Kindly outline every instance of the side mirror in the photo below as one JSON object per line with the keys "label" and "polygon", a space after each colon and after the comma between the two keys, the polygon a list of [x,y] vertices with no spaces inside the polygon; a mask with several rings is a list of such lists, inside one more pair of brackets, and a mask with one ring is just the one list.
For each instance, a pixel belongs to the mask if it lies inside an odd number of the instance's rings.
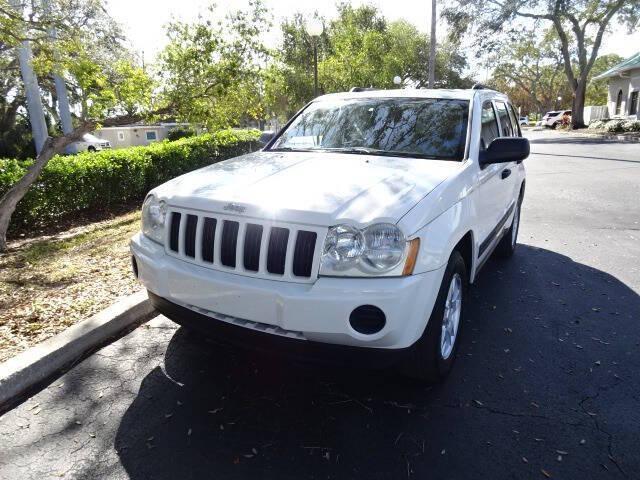
{"label": "side mirror", "polygon": [[479,158],[479,162],[481,166],[491,164],[513,162],[521,162],[529,156],[530,150],[529,140],[521,137],[498,137],[491,142],[486,150],[480,151]]}

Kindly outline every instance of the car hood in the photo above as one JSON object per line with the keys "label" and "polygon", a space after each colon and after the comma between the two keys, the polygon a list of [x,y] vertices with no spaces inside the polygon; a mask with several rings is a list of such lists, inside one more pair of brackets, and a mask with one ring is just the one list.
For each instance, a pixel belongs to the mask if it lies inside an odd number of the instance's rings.
{"label": "car hood", "polygon": [[283,221],[328,226],[344,221],[363,224],[373,221],[397,221],[418,202],[448,177],[461,169],[461,162],[322,152],[265,152],[261,151],[214,164],[181,176],[162,185],[153,191],[159,198],[164,199],[172,206],[258,218],[271,218]]}

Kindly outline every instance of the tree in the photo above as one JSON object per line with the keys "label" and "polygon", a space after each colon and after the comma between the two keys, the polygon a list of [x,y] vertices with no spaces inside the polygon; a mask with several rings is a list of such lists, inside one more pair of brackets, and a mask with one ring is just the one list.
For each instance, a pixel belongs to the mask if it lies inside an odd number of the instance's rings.
{"label": "tree", "polygon": [[174,22],[169,25],[167,31],[170,41],[160,56],[160,73],[163,85],[163,96],[169,104],[173,105],[178,119],[204,125],[210,129],[237,125],[244,118],[259,118],[262,114],[261,77],[268,51],[261,42],[260,35],[268,26],[267,11],[259,0],[252,0],[248,11],[236,11],[226,16],[224,21],[217,21],[215,7],[211,7],[208,16],[193,23]]}
{"label": "tree", "polygon": [[[0,0],[0,52],[9,51],[25,39],[29,39],[36,54],[33,64],[41,72],[53,71],[54,65],[67,66],[71,71],[74,61],[82,67],[75,71],[74,79],[79,83],[85,70],[92,73],[86,75],[87,82],[93,75],[92,93],[96,101],[83,107],[83,117],[76,120],[76,126],[70,134],[47,139],[42,150],[23,177],[14,184],[0,199],[0,252],[6,251],[6,233],[13,213],[18,203],[28,191],[50,159],[84,134],[95,129],[100,125],[107,126],[121,125],[138,121],[151,111],[153,105],[149,96],[150,88],[146,80],[139,82],[141,75],[134,67],[117,63],[112,70],[117,74],[110,77],[111,73],[105,66],[91,60],[80,47],[84,40],[83,36],[95,34],[101,27],[91,20],[91,12],[106,11],[99,0],[82,0],[51,2],[52,12],[43,19],[35,8],[29,17],[18,15],[9,8],[5,0]],[[8,97],[21,95],[21,84],[17,82],[4,93],[4,105]],[[47,33],[54,23],[60,35],[54,43]],[[10,72],[12,67],[10,63],[0,63],[0,68]],[[167,112],[167,106],[156,110],[156,114]],[[4,113],[10,108],[5,106]],[[83,24],[81,18],[87,20]]]}
{"label": "tree", "polygon": [[554,30],[549,30],[540,40],[536,37],[534,32],[512,42],[505,42],[492,62],[494,69],[490,84],[500,91],[505,91],[516,105],[523,107],[525,112],[536,112],[540,114],[557,108],[557,97],[571,98],[571,91],[562,70],[562,57],[555,47],[555,39]]}
{"label": "tree", "polygon": [[[339,4],[337,18],[330,20],[323,19],[326,27],[318,40],[320,89],[324,93],[344,91],[356,86],[371,86],[379,88],[396,88],[392,80],[396,75],[400,76],[404,85],[419,88],[428,86],[429,38],[412,24],[405,21],[388,22],[375,7],[367,5],[355,8],[349,4]],[[311,41],[306,33],[304,17],[297,13],[293,18],[282,23],[283,41],[274,62],[267,71],[265,79],[265,95],[269,111],[282,118],[288,118],[313,97],[312,66],[313,51]],[[435,67],[438,87],[461,88],[472,86],[472,81],[461,74],[466,67],[466,60],[456,42],[448,41],[438,45]]]}
{"label": "tree", "polygon": [[444,15],[453,25],[452,31],[467,31],[471,28],[478,41],[479,45],[485,48],[493,49],[505,38],[499,39],[494,35],[498,32],[505,33],[510,40],[522,34],[522,24],[518,21],[550,26],[555,30],[563,62],[563,68],[572,92],[572,128],[585,128],[583,113],[588,79],[598,54],[603,37],[613,22],[625,25],[631,30],[638,25],[640,18],[640,0],[493,0],[485,2],[477,2],[473,0],[457,0],[445,10]]}

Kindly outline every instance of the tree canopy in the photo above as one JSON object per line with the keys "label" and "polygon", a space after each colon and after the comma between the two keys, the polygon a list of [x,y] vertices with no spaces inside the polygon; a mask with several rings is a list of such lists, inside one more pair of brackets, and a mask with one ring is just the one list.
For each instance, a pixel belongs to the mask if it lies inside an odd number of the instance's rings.
{"label": "tree canopy", "polygon": [[443,13],[454,27],[453,31],[471,32],[478,45],[486,50],[497,50],[503,42],[521,38],[524,34],[523,23],[532,22],[535,27],[552,28],[557,36],[557,47],[561,53],[563,70],[572,93],[573,101],[572,127],[577,128],[584,127],[583,112],[588,79],[597,57],[604,36],[614,21],[618,24],[627,26],[631,32],[640,22],[640,0],[493,0],[485,2],[478,2],[474,0],[454,0]]}

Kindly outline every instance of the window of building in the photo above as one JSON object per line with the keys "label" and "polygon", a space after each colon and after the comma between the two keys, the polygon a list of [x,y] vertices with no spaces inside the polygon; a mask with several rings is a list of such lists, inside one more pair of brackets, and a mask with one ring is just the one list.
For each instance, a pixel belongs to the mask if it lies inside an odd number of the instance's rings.
{"label": "window of building", "polygon": [[615,111],[615,115],[619,115],[621,114],[623,93],[621,89],[620,89],[617,96],[616,103]]}
{"label": "window of building", "polygon": [[639,92],[634,90],[631,94],[630,104],[629,111],[629,115],[636,115],[638,111],[639,106],[638,104],[639,96]]}
{"label": "window of building", "polygon": [[147,131],[146,134],[146,140],[149,141],[153,141],[157,140],[157,132],[155,131]]}
{"label": "window of building", "polygon": [[118,141],[123,141],[125,140],[125,136],[124,131],[118,131],[117,133],[117,137]]}
{"label": "window of building", "polygon": [[493,139],[499,137],[499,132],[496,115],[491,101],[487,101],[483,104],[481,116],[481,149],[483,150],[487,148]]}

